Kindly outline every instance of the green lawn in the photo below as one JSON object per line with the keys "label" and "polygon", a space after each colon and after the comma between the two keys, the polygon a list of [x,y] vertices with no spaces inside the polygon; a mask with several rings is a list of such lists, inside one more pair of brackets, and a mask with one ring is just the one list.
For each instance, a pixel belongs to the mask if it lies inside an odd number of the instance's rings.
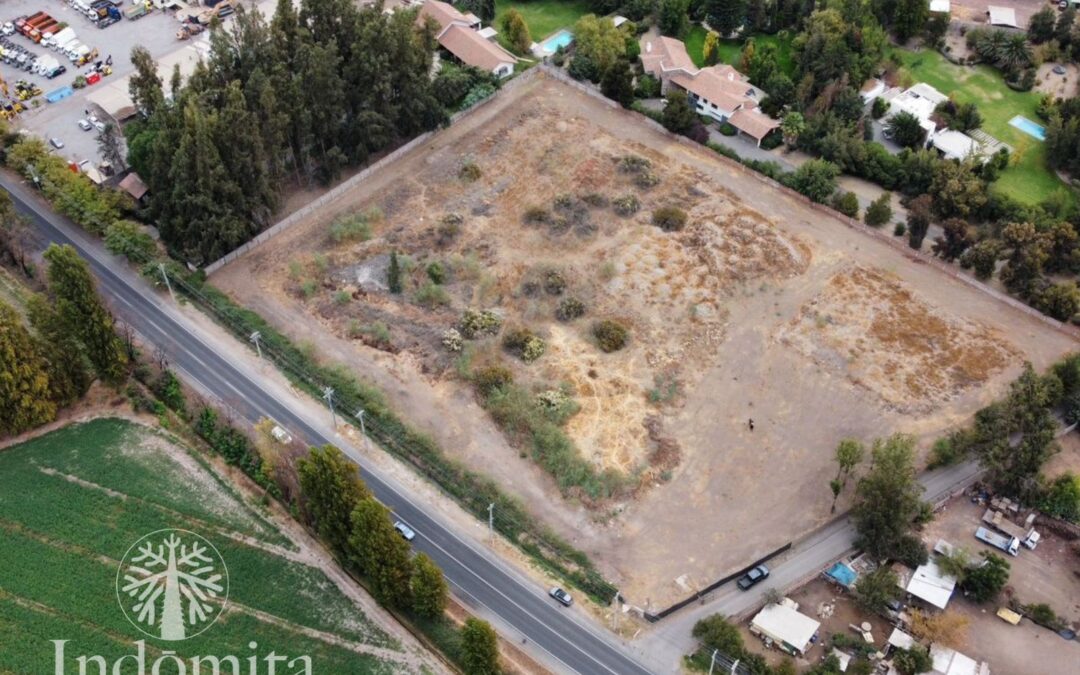
{"label": "green lawn", "polygon": [[496,17],[494,26],[501,31],[501,18],[509,8],[517,9],[524,18],[534,42],[539,42],[551,34],[562,28],[571,28],[581,16],[591,13],[589,3],[585,0],[538,0],[527,2],[516,2],[512,0],[496,0]]}
{"label": "green lawn", "polygon": [[[782,71],[791,76],[795,70],[790,39],[782,40],[775,35],[761,34],[753,35],[756,45],[772,44],[778,48],[778,63]],[[704,64],[703,53],[704,43],[707,32],[701,25],[694,25],[684,41],[688,52],[695,65],[701,68]],[[725,39],[720,42],[720,62],[739,67],[744,40]]]}
{"label": "green lawn", "polygon": [[[230,607],[217,623],[201,635],[174,646],[183,658],[196,654],[251,654],[246,643],[256,637],[263,655],[273,648],[280,653],[311,654],[319,672],[398,673],[401,666],[314,639],[294,629],[265,622],[246,607],[296,626],[327,632],[353,642],[394,649],[397,643],[371,621],[318,569],[273,552],[289,541],[256,508],[204,466],[154,432],[122,420],[106,419],[73,425],[0,452],[0,569],[5,570],[0,589],[0,632],[13,640],[0,642],[0,672],[46,672],[52,649],[49,638],[71,638],[74,653],[100,653],[112,656],[133,651],[132,642],[143,636],[126,620],[115,598],[116,563],[140,536],[164,528],[193,529],[212,542],[228,565]],[[229,536],[230,531],[251,538],[251,545]]]}
{"label": "green lawn", "polygon": [[1044,143],[1009,125],[1009,120],[1018,114],[1040,123],[1036,110],[1041,95],[1035,92],[1017,92],[1007,87],[998,71],[987,66],[963,67],[952,64],[936,51],[911,52],[904,50],[894,51],[915,82],[926,82],[940,91],[951,95],[959,102],[971,102],[976,104],[983,118],[982,128],[988,133],[1013,147],[1014,151],[1010,167],[1004,171],[994,188],[1021,202],[1031,204],[1040,202],[1059,189],[1066,189],[1064,185],[1046,165]]}

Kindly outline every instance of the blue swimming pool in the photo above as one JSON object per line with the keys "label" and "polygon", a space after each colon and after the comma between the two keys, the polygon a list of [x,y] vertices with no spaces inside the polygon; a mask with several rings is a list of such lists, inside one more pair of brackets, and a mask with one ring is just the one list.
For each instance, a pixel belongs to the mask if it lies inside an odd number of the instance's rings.
{"label": "blue swimming pool", "polygon": [[540,45],[541,49],[548,54],[554,54],[560,47],[564,48],[572,44],[573,38],[572,34],[569,30],[563,29],[546,38]]}
{"label": "blue swimming pool", "polygon": [[1009,122],[1010,125],[1041,141],[1045,141],[1045,128],[1025,117],[1021,116],[1015,116]]}

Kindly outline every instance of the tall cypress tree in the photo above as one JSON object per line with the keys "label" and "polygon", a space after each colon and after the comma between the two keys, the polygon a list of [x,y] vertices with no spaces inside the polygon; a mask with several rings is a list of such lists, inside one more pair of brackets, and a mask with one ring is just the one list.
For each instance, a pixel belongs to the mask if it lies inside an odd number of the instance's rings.
{"label": "tall cypress tree", "polygon": [[56,406],[51,399],[46,364],[40,354],[32,337],[13,308],[0,300],[0,438],[16,434],[52,420],[56,413]]}
{"label": "tall cypress tree", "polygon": [[360,501],[352,515],[352,533],[349,539],[350,556],[371,582],[373,595],[382,602],[401,608],[409,607],[411,599],[410,583],[413,571],[409,545],[394,528],[387,508],[371,498]]}
{"label": "tall cypress tree", "polygon": [[29,321],[39,337],[40,352],[45,359],[52,399],[58,407],[65,407],[85,394],[93,380],[92,374],[89,368],[84,348],[75,334],[68,330],[57,310],[40,295],[33,295],[26,304]]}
{"label": "tall cypress tree", "polygon": [[77,337],[86,349],[87,356],[101,379],[111,384],[119,384],[126,375],[127,356],[122,343],[116,334],[114,318],[101,302],[87,264],[70,245],[51,244],[44,254],[48,267],[49,288],[54,298],[57,311],[65,329]]}

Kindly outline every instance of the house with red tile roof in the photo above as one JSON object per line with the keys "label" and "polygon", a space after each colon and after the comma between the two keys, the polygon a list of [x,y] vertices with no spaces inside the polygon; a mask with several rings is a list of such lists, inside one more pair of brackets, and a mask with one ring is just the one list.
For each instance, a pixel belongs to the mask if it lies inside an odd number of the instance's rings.
{"label": "house with red tile roof", "polygon": [[781,123],[760,110],[758,103],[763,93],[748,82],[748,78],[730,65],[722,64],[701,68],[695,66],[682,41],[669,37],[644,37],[641,47],[641,60],[645,71],[660,80],[662,93],[666,94],[674,87],[685,91],[698,114],[710,117],[720,123],[728,123],[760,144],[767,135]]}
{"label": "house with red tile roof", "polygon": [[435,37],[442,49],[454,58],[463,63],[494,74],[500,77],[506,77],[512,74],[518,59],[512,54],[494,41],[495,30],[482,28],[480,19],[471,13],[464,14],[449,4],[440,0],[427,0],[422,6],[417,18],[417,25],[423,26],[430,20],[436,25]]}

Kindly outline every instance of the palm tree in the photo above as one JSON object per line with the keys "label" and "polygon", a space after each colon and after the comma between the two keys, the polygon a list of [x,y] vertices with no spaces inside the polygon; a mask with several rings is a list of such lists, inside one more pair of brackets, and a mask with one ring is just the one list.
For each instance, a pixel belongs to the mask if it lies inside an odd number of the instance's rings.
{"label": "palm tree", "polygon": [[1031,63],[1032,54],[1025,35],[1021,33],[1006,35],[997,50],[997,62],[1002,69],[1008,72],[1013,72],[1027,66]]}

